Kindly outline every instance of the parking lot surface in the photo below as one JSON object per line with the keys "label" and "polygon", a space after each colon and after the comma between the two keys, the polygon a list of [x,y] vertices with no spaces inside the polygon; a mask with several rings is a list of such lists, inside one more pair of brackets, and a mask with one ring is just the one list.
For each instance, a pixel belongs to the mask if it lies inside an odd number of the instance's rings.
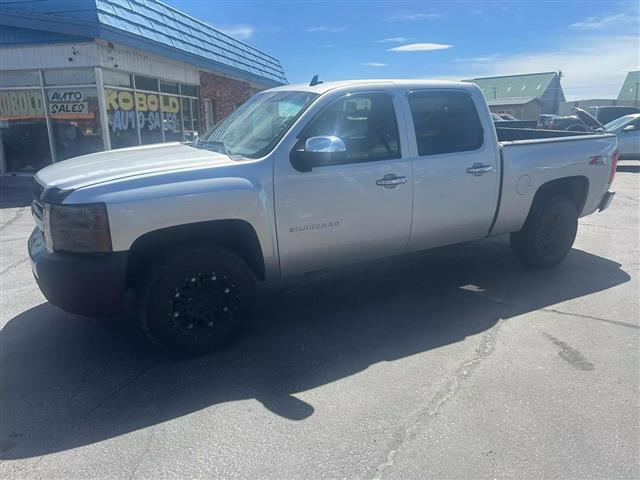
{"label": "parking lot surface", "polygon": [[525,271],[510,254],[505,236],[283,280],[262,286],[257,317],[243,338],[231,349],[200,359],[168,360],[150,349],[127,319],[97,319],[70,315],[45,302],[32,277],[25,242],[33,226],[27,198],[4,186],[1,211],[0,458],[1,479],[104,478],[382,478],[387,479],[442,478],[640,478],[640,379],[639,245],[640,175],[637,165],[621,166],[614,184],[617,194],[610,210],[581,219],[576,245],[564,263],[553,271]]}

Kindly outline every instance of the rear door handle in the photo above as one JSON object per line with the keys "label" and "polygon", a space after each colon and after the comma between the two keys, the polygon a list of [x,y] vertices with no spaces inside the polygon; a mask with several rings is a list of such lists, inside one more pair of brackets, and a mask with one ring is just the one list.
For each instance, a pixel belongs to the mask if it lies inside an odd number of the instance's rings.
{"label": "rear door handle", "polygon": [[394,174],[386,174],[383,178],[376,181],[376,185],[381,186],[385,188],[394,188],[398,185],[407,183],[407,177],[403,176],[397,176]]}
{"label": "rear door handle", "polygon": [[466,172],[475,176],[479,176],[485,173],[491,172],[493,170],[493,166],[480,163],[476,163],[472,166],[468,168],[467,168]]}

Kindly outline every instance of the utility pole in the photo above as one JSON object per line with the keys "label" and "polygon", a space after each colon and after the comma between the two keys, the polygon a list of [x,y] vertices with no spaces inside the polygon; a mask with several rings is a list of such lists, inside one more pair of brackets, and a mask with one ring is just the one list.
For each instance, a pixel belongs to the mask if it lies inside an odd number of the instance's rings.
{"label": "utility pole", "polygon": [[493,98],[496,99],[497,97],[497,87],[492,87],[493,93]]}
{"label": "utility pole", "polygon": [[635,95],[635,106],[638,107],[640,106],[639,99],[639,95],[640,81],[638,81],[636,82]]}
{"label": "utility pole", "polygon": [[557,76],[558,77],[555,95],[555,102],[553,114],[558,114],[559,110],[559,104],[560,102],[559,97],[561,86],[560,82],[563,75],[562,71],[559,70]]}

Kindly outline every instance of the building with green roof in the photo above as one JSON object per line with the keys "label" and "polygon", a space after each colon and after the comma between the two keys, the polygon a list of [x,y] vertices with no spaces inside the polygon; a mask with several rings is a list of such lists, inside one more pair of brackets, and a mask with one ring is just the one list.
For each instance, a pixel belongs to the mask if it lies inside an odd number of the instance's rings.
{"label": "building with green roof", "polygon": [[482,91],[492,112],[499,113],[510,113],[521,119],[537,119],[541,113],[557,113],[560,103],[565,101],[564,95],[560,81],[561,76],[560,72],[544,72],[530,74],[477,78],[466,80],[477,84]]}
{"label": "building with green roof", "polygon": [[640,107],[640,94],[639,90],[640,84],[640,70],[638,71],[633,71],[629,72],[622,86],[617,99],[619,103],[638,106]]}

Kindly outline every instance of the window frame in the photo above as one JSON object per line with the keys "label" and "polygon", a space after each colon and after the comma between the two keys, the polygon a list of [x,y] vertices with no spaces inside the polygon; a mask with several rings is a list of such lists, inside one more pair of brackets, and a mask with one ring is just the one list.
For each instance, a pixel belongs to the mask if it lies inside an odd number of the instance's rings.
{"label": "window frame", "polygon": [[308,131],[317,118],[324,113],[326,109],[330,108],[334,103],[349,97],[355,97],[360,95],[375,94],[384,94],[390,99],[393,111],[398,142],[398,155],[394,157],[381,158],[368,160],[354,161],[345,160],[328,163],[314,168],[318,168],[328,166],[359,164],[364,164],[383,161],[400,160],[403,158],[403,142],[400,134],[399,121],[399,117],[403,112],[397,108],[394,100],[395,98],[394,93],[386,89],[374,90],[368,90],[348,92],[331,99],[310,119],[296,137],[296,141],[290,153],[290,156],[303,147],[308,137],[306,136]]}
{"label": "window frame", "polygon": [[[484,125],[480,116],[478,106],[470,92],[464,89],[448,88],[423,88],[419,89],[413,89],[406,92],[408,114],[411,120],[411,130],[417,158],[423,158],[444,155],[456,155],[472,153],[483,149],[487,145],[486,136],[486,131]],[[463,95],[469,100],[474,108],[476,119],[480,128],[481,136],[481,141],[475,148],[467,150],[459,150],[437,153],[420,154],[418,143],[418,136],[415,124],[411,103],[411,96],[420,93],[439,93],[444,95],[453,93]]]}

